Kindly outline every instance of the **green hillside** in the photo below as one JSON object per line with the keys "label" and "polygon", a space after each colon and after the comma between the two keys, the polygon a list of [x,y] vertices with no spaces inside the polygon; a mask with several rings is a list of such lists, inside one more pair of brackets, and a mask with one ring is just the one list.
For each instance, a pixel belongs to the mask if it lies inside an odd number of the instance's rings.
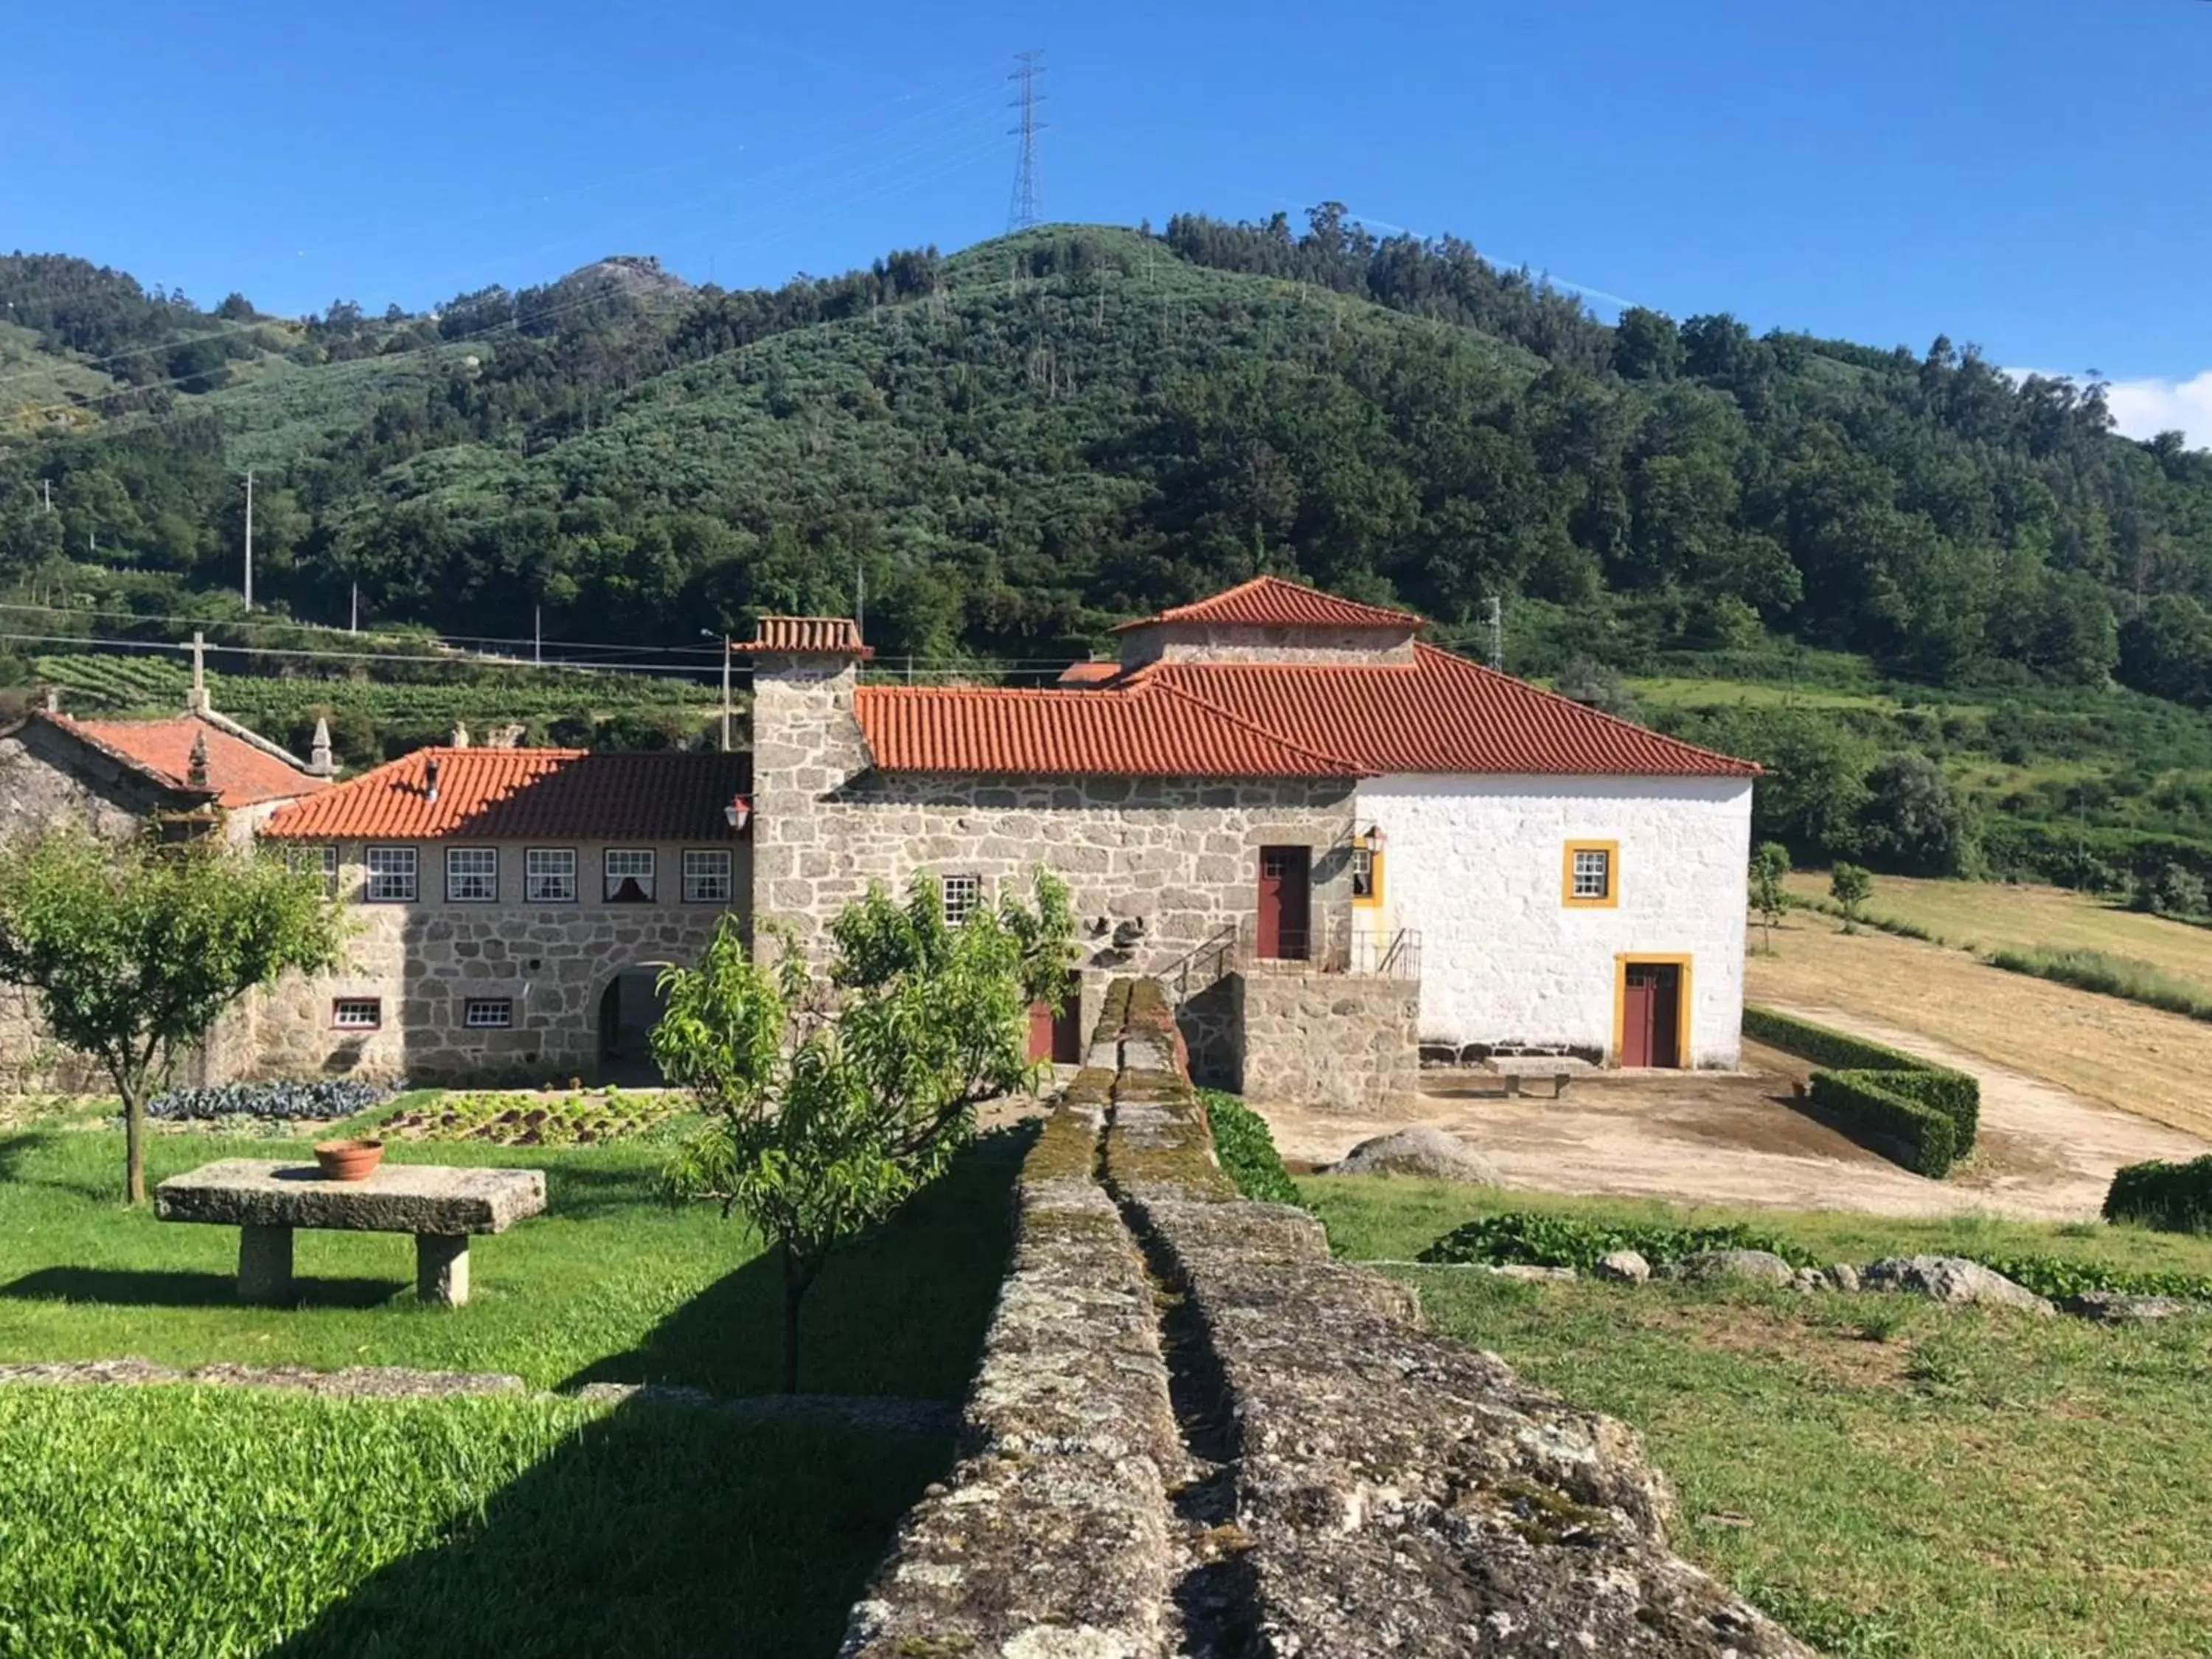
{"label": "green hillside", "polygon": [[[2196,838],[2212,655],[2212,455],[2116,436],[2100,386],[2000,375],[1971,348],[1887,349],[1632,309],[1613,325],[1455,240],[1373,239],[1325,204],[1304,228],[1179,216],[1164,231],[1054,226],[957,252],[900,252],[849,275],[756,291],[691,290],[646,260],[611,260],[547,288],[461,295],[431,314],[366,319],[353,307],[280,323],[234,295],[213,313],[75,260],[0,259],[0,291],[46,378],[1,379],[1,596],[59,610],[10,612],[11,631],[176,636],[94,614],[235,616],[244,469],[256,468],[258,595],[301,619],[342,622],[357,590],[366,620],[484,635],[677,647],[745,625],[759,610],[850,610],[865,579],[869,635],[890,663],[1031,673],[1097,647],[1121,617],[1269,570],[1426,612],[1447,642],[1477,645],[1490,601],[1504,605],[1508,665],[1604,702],[1624,675],[1765,688],[1723,698],[1650,695],[1654,719],[1844,787],[1807,787],[1831,806],[1765,813],[1808,856],[1861,853],[1912,866],[2008,842],[1999,817],[2154,837],[2105,854],[2130,870]],[[1911,750],[1992,827],[1904,848],[1862,818],[1885,757]],[[1868,702],[1840,720],[1798,699],[1814,685]],[[54,434],[54,400],[90,428]]]}

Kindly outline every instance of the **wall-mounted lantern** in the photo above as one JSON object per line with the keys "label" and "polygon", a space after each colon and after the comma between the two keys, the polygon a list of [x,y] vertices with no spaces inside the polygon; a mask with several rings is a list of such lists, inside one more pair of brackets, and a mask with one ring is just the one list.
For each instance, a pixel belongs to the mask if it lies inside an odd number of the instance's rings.
{"label": "wall-mounted lantern", "polygon": [[750,803],[742,796],[733,796],[723,810],[726,820],[733,831],[743,832],[750,820]]}

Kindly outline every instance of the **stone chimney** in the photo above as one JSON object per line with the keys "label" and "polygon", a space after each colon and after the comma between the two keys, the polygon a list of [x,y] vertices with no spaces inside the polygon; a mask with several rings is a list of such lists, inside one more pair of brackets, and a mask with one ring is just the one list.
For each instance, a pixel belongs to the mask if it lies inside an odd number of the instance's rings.
{"label": "stone chimney", "polygon": [[333,777],[336,769],[330,732],[326,718],[319,717],[313,735],[308,770],[313,776]]}
{"label": "stone chimney", "polygon": [[425,770],[425,795],[428,801],[434,803],[439,799],[441,763],[434,756],[427,762]]}
{"label": "stone chimney", "polygon": [[45,712],[50,714],[58,714],[61,711],[60,687],[50,684],[45,690],[43,707]]}
{"label": "stone chimney", "polygon": [[195,789],[206,789],[209,786],[209,756],[204,731],[197,734],[188,758],[187,783]]}

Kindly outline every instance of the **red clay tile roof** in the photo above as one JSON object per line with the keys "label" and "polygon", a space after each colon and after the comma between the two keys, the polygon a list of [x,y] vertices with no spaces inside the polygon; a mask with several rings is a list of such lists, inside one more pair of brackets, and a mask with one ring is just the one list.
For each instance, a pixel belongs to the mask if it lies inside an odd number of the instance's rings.
{"label": "red clay tile roof", "polygon": [[61,714],[43,715],[61,729],[110,750],[165,786],[184,792],[198,788],[188,781],[194,743],[204,738],[208,761],[206,789],[222,807],[234,809],[272,800],[309,795],[329,787],[326,781],[309,775],[243,739],[189,715],[159,720],[79,720]]}
{"label": "red clay tile roof", "polygon": [[1258,726],[1352,761],[1365,773],[1522,774],[1559,775],[1756,775],[1757,765],[1656,733],[1433,647],[1416,645],[1413,663],[1345,665],[1156,662],[1135,672],[1132,684],[1171,686]]}
{"label": "red clay tile roof", "polygon": [[863,643],[855,621],[847,617],[765,616],[757,620],[755,639],[732,646],[732,652],[743,653],[767,652],[805,654],[850,655],[864,660],[873,656],[873,650]]}
{"label": "red clay tile roof", "polygon": [[855,711],[876,766],[887,770],[1219,776],[1364,776],[1385,774],[1753,776],[1756,765],[1652,732],[1437,649],[1417,645],[1412,662],[1351,665],[1155,662],[1103,689],[1048,690],[860,687]]}
{"label": "red clay tile roof", "polygon": [[856,693],[856,714],[875,765],[887,770],[1021,774],[1205,776],[1356,777],[1358,768],[1243,720],[1164,684],[1124,693],[1071,690],[862,686]]}
{"label": "red clay tile roof", "polygon": [[1119,625],[1114,631],[1125,632],[1164,623],[1212,623],[1233,626],[1386,629],[1402,632],[1426,626],[1418,616],[1348,601],[1314,588],[1264,575],[1198,602],[1163,611],[1150,617]]}
{"label": "red clay tile roof", "polygon": [[[420,750],[274,815],[262,832],[272,838],[301,840],[483,838],[720,842],[733,838],[723,811],[733,797],[750,791],[750,756],[655,752],[595,754],[560,749],[439,749]],[[440,769],[438,799],[428,799],[427,769],[434,758]]]}
{"label": "red clay tile roof", "polygon": [[1119,678],[1122,672],[1121,663],[1112,660],[1091,660],[1073,663],[1057,677],[1056,684],[1061,686],[1078,687],[1102,684]]}

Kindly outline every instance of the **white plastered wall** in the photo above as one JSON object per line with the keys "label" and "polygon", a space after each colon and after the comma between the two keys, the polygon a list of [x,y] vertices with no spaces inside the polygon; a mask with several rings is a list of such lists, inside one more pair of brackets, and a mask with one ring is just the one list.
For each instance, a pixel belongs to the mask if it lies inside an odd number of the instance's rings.
{"label": "white plastered wall", "polygon": [[[1421,1035],[1425,1042],[1558,1043],[1613,1052],[1616,969],[1621,954],[1691,957],[1688,1060],[1698,1066],[1734,1067],[1740,1051],[1751,783],[1743,778],[1390,775],[1359,785],[1359,826],[1379,825],[1386,835],[1382,927],[1419,929],[1422,943]],[[1570,908],[1561,902],[1564,848],[1579,840],[1618,842],[1617,905],[1609,908]]]}

